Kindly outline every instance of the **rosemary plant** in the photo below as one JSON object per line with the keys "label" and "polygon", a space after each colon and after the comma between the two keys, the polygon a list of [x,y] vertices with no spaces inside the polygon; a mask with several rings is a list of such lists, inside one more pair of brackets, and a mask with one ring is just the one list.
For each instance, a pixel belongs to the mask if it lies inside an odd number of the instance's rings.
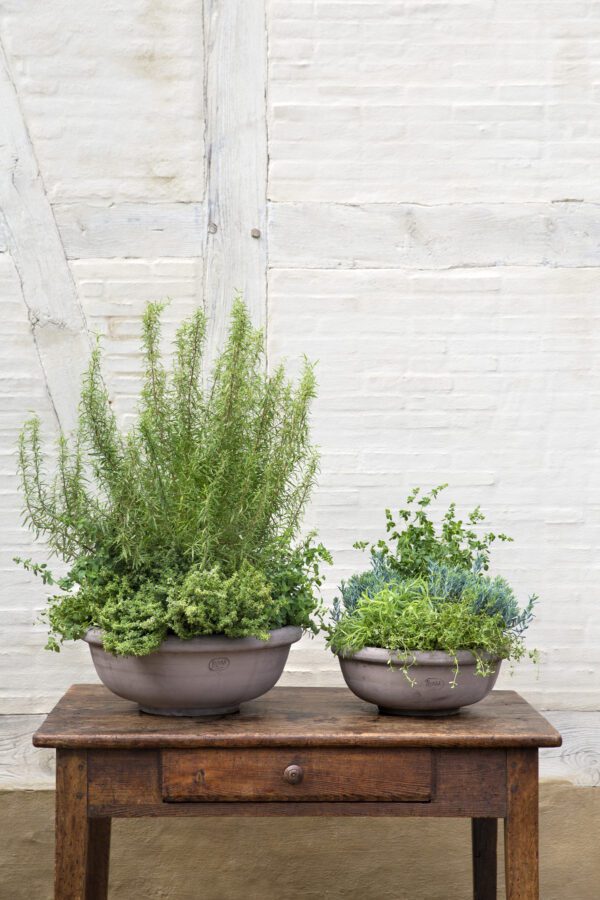
{"label": "rosemary plant", "polygon": [[252,327],[246,307],[238,298],[233,307],[228,338],[209,378],[202,368],[207,320],[201,309],[179,327],[172,366],[167,370],[160,353],[161,302],[148,304],[143,319],[144,378],[137,419],[126,434],[119,429],[101,373],[101,348],[97,342],[82,387],[78,426],[73,435],[59,437],[56,473],[46,475],[38,417],[28,420],[19,438],[19,465],[27,524],[46,539],[50,552],[70,564],[68,576],[55,580],[47,565],[17,560],[61,591],[49,597],[50,649],[58,649],[59,640],[80,638],[91,625],[103,628],[104,648],[115,653],[145,655],[157,647],[168,633],[185,638],[209,634],[266,637],[270,629],[291,623],[310,628],[321,578],[319,563],[330,560],[327,550],[313,538],[298,539],[299,524],[315,480],[319,459],[309,435],[309,410],[316,389],[313,367],[306,362],[298,384],[291,383],[281,365],[270,376],[265,373],[263,334]]}

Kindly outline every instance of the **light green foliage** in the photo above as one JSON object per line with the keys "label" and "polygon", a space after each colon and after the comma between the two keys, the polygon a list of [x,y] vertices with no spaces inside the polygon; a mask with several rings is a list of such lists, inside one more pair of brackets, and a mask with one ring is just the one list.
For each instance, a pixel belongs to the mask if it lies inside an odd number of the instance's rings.
{"label": "light green foliage", "polygon": [[[152,651],[170,631],[186,637],[212,633],[264,636],[269,629],[285,623],[310,627],[316,592],[321,583],[319,563],[330,558],[324,546],[297,540],[299,523],[316,477],[318,457],[309,435],[309,409],[316,390],[313,367],[306,362],[298,384],[289,382],[281,365],[268,377],[265,372],[263,334],[253,329],[244,303],[235,301],[228,338],[209,379],[202,369],[206,322],[200,309],[177,330],[173,365],[167,372],[160,353],[160,319],[164,304],[148,304],[143,319],[144,380],[135,425],[125,434],[119,430],[101,374],[101,351],[98,343],[83,381],[78,428],[72,438],[60,437],[56,473],[50,477],[45,473],[38,417],[26,423],[19,440],[19,463],[27,522],[37,535],[44,535],[51,551],[72,565],[69,576],[57,583],[67,593],[51,598],[48,614],[52,632],[64,638],[78,638],[90,624],[104,628],[106,649],[139,655]],[[49,569],[24,561],[31,570],[53,584]]]}
{"label": "light green foliage", "polygon": [[[93,620],[93,624],[98,624],[103,631],[103,644],[105,649],[113,653],[142,656],[154,651],[168,634],[168,627],[165,612],[165,607],[168,594],[166,584],[147,579],[135,587],[124,577],[102,595],[103,602]],[[55,630],[60,632],[60,627],[55,626]]]}
{"label": "light green foliage", "polygon": [[343,611],[352,612],[363,595],[374,596],[391,582],[401,580],[402,576],[397,575],[381,552],[372,548],[370,562],[371,568],[363,572],[353,574],[348,581],[342,581],[340,585],[341,598],[336,597],[333,606],[334,618],[338,620]]}
{"label": "light green foliage", "polygon": [[430,596],[427,584],[422,578],[395,583],[383,589],[373,597],[365,596],[359,599],[353,613],[342,617],[331,634],[328,642],[335,653],[350,654],[368,646],[388,649],[397,655],[398,666],[408,675],[415,651],[444,651],[455,658],[455,678],[458,671],[457,654],[460,650],[471,650],[476,657],[478,674],[486,675],[493,671],[493,659],[521,658],[525,653],[522,638],[507,630],[500,615],[491,615],[475,611],[469,599],[463,599],[448,603],[440,602]]}
{"label": "light green foliage", "polygon": [[[511,540],[505,535],[492,533],[478,534],[474,528],[485,519],[478,507],[467,516],[467,524],[457,518],[455,504],[451,504],[437,527],[430,517],[427,508],[445,486],[439,486],[418,500],[418,488],[409,495],[406,508],[398,513],[404,527],[398,527],[388,509],[386,513],[388,538],[370,546],[372,568],[341,583],[341,597],[334,601],[332,624],[327,628],[329,644],[335,653],[352,653],[367,646],[389,649],[399,654],[401,668],[408,674],[411,656],[415,651],[441,650],[455,657],[459,650],[471,650],[477,658],[477,671],[483,675],[490,671],[490,658],[519,659],[526,653],[522,634],[531,620],[536,599],[533,595],[521,610],[512,590],[504,578],[487,576],[491,544],[496,540]],[[358,547],[364,549],[367,545],[359,542]]]}
{"label": "light green foliage", "polygon": [[[167,605],[167,618],[170,627],[175,634],[182,638],[192,637],[196,634],[211,634],[221,621],[228,618],[230,600],[228,588],[228,579],[224,578],[218,567],[208,570],[194,568],[189,571],[179,589],[174,596],[169,597]],[[262,592],[266,587],[264,579],[260,587]],[[233,609],[230,615],[234,615]]]}
{"label": "light green foliage", "polygon": [[217,568],[208,572],[196,569],[189,572],[179,590],[169,598],[167,609],[167,621],[173,632],[181,638],[192,637],[197,634],[221,633],[229,637],[242,637],[250,633],[267,640],[269,628],[284,624],[280,619],[279,603],[272,597],[270,586],[264,575],[245,561],[240,570],[226,579]]}

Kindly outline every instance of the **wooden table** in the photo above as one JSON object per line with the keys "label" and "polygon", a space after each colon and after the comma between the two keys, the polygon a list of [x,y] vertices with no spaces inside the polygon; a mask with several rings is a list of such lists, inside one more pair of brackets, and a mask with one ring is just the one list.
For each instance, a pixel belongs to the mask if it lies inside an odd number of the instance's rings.
{"label": "wooden table", "polygon": [[471,817],[472,824],[474,900],[495,900],[497,819],[504,818],[507,900],[538,900],[538,747],[559,747],[562,738],[547,721],[514,692],[494,691],[487,699],[453,717],[426,719],[377,715],[377,709],[339,688],[276,688],[262,698],[244,705],[239,715],[201,719],[157,717],[140,713],[133,703],[118,698],[100,685],[75,685],[65,695],[33,737],[35,746],[57,748],[56,841],[55,900],[105,900],[107,892],[111,818],[116,817],[161,816],[416,816]]}

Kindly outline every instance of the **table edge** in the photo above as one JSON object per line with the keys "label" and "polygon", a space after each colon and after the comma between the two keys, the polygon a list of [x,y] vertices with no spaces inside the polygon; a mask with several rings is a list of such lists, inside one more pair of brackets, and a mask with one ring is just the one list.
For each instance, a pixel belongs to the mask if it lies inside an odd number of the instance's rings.
{"label": "table edge", "polygon": [[[173,722],[173,733],[128,731],[126,727],[103,734],[75,733],[63,729],[61,724],[50,721],[66,700],[77,694],[79,690],[96,689],[114,700],[119,699],[103,685],[79,683],[69,687],[32,736],[32,744],[37,748],[74,749],[172,749],[284,747],[418,747],[503,749],[526,748],[556,748],[562,746],[562,737],[545,716],[514,690],[499,690],[492,693],[501,700],[516,700],[533,714],[537,722],[519,735],[488,733],[482,736],[475,733],[449,733],[435,735],[394,733],[380,734],[373,732],[363,733],[359,730],[344,733],[339,731],[302,734],[285,733],[285,722],[281,723],[282,731],[273,733],[215,733],[209,734],[177,733],[177,721]],[[366,705],[342,686],[278,686],[264,696],[291,692],[305,695],[327,693],[354,698],[357,704]],[[424,729],[428,720],[423,719]]]}
{"label": "table edge", "polygon": [[288,735],[273,736],[269,738],[236,736],[228,739],[218,738],[147,736],[133,740],[128,737],[109,736],[105,737],[47,735],[35,733],[31,742],[38,748],[46,748],[84,750],[127,750],[198,749],[216,748],[229,749],[252,749],[273,747],[340,748],[364,747],[371,748],[392,748],[425,747],[433,749],[524,749],[559,748],[562,744],[562,737],[557,732],[555,737],[550,735],[544,738],[500,739],[467,736],[452,739],[447,737],[419,740],[408,736],[404,739],[393,737],[370,736],[363,739],[354,735],[346,738],[335,735],[321,735],[317,738]]}

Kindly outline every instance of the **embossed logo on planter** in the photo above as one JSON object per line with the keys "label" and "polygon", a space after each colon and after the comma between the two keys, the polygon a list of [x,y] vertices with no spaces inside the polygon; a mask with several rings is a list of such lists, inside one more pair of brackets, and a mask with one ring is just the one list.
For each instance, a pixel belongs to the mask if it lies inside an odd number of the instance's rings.
{"label": "embossed logo on planter", "polygon": [[427,687],[434,688],[441,688],[444,686],[444,682],[442,679],[438,679],[429,677],[425,681]]}
{"label": "embossed logo on planter", "polygon": [[220,671],[224,670],[229,666],[230,662],[229,658],[225,657],[215,657],[210,660],[209,665],[209,669],[213,671]]}

